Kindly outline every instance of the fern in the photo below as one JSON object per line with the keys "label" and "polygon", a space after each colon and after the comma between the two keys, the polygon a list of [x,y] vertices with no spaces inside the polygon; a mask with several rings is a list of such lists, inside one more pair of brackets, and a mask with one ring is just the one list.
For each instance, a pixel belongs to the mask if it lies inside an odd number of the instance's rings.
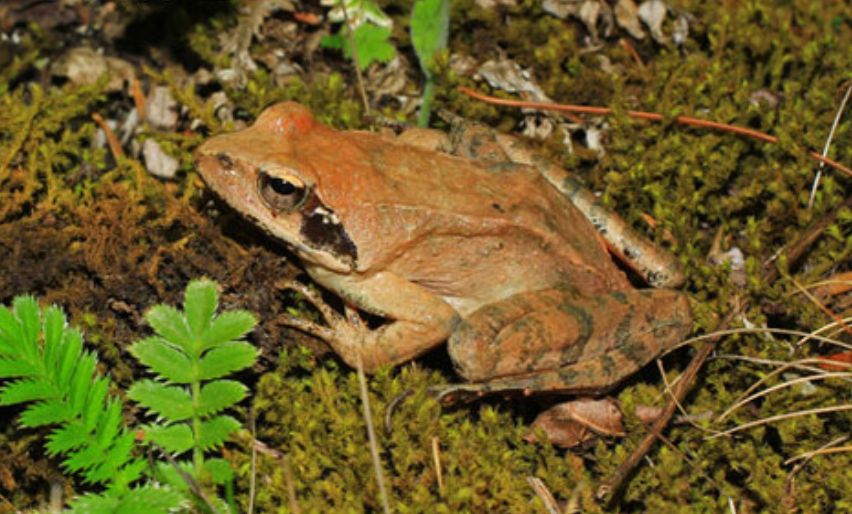
{"label": "fern", "polygon": [[55,425],[46,445],[49,454],[63,456],[62,466],[79,475],[88,483],[107,486],[103,495],[93,494],[83,497],[71,506],[75,512],[164,513],[180,505],[184,497],[176,492],[151,485],[131,487],[132,483],[141,478],[148,463],[132,455],[135,435],[122,424],[122,403],[119,398],[109,395],[110,379],[96,372],[96,354],[83,350],[83,337],[79,331],[68,326],[64,313],[57,306],[41,310],[33,297],[22,296],[14,299],[11,309],[0,305],[0,380],[5,382],[0,390],[0,406],[28,404],[18,420],[23,426],[32,428]]}
{"label": "fern", "polygon": [[[158,416],[163,421],[144,427],[146,439],[174,455],[192,451],[192,464],[181,463],[182,470],[196,479],[217,484],[227,483],[231,477],[230,466],[221,459],[205,459],[205,452],[220,446],[241,425],[237,420],[223,412],[243,399],[248,391],[242,383],[221,377],[253,365],[258,351],[250,344],[240,339],[256,325],[255,317],[247,311],[229,311],[216,315],[218,296],[215,283],[208,280],[191,281],[185,293],[183,312],[167,305],[157,305],[146,313],[145,318],[155,331],[154,336],[138,341],[130,347],[130,352],[156,375],[156,379],[139,381],[130,388],[128,396]],[[159,470],[168,483],[185,489],[186,485],[173,466],[162,465]]]}

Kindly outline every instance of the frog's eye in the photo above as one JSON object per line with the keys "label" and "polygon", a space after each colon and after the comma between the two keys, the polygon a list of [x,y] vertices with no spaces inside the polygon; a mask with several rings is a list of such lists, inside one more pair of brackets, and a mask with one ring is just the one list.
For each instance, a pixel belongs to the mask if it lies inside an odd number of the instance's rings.
{"label": "frog's eye", "polygon": [[289,212],[295,210],[301,206],[307,196],[307,187],[299,180],[294,177],[277,177],[261,172],[258,177],[258,190],[261,198],[266,205],[272,210]]}

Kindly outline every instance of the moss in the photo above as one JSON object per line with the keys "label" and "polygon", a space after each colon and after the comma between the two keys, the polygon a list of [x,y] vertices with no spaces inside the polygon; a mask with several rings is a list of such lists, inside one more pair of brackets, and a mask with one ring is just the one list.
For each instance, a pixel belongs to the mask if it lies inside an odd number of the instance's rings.
{"label": "moss", "polygon": [[[585,30],[577,20],[561,21],[541,12],[540,2],[525,0],[512,7],[481,9],[474,0],[453,1],[451,51],[487,59],[505,55],[528,69],[547,94],[558,101],[612,106],[618,113],[610,119],[604,158],[566,156],[557,135],[542,149],[575,169],[578,176],[638,228],[645,213],[658,222],[650,235],[676,252],[686,266],[698,333],[710,331],[738,298],[753,306],[743,315],[751,323],[809,331],[828,323],[827,316],[798,293],[793,281],[808,283],[850,268],[852,211],[842,211],[800,263],[766,260],[849,195],[849,179],[828,171],[812,210],[805,208],[814,164],[801,155],[804,148],[821,149],[852,70],[852,21],[842,2],[710,2],[679,0],[673,5],[695,16],[684,49],[633,40],[642,65],[611,38],[600,52],[624,73],[605,74],[594,54],[581,52]],[[97,129],[89,114],[114,105],[99,86],[80,88],[32,85],[25,80],[57,43],[35,26],[22,32],[22,46],[0,66],[0,254],[0,300],[28,291],[65,305],[102,353],[103,362],[121,382],[131,375],[122,345],[138,336],[140,312],[158,301],[173,302],[188,278],[206,274],[224,284],[223,304],[254,310],[264,322],[254,337],[272,369],[259,378],[253,403],[260,440],[288,454],[296,497],[305,512],[377,510],[375,483],[365,439],[354,374],[331,357],[292,349],[301,342],[276,321],[295,305],[274,284],[298,272],[261,233],[211,201],[191,166],[191,151],[203,138],[200,133],[147,133],[182,160],[177,180],[165,184],[146,177],[133,159],[115,159],[87,143]],[[394,508],[401,512],[528,512],[542,507],[524,478],[538,475],[561,502],[575,495],[584,511],[601,512],[593,500],[594,485],[613,471],[644,435],[644,427],[631,413],[635,404],[661,405],[666,395],[656,368],[645,369],[617,392],[626,416],[630,435],[574,453],[523,443],[522,437],[539,400],[492,400],[448,409],[439,407],[424,390],[453,378],[414,364],[380,373],[369,381],[376,425],[390,400],[407,387],[415,391],[394,416],[392,433],[379,435]],[[733,500],[738,512],[784,511],[792,504],[803,513],[852,510],[852,455],[816,456],[794,476],[785,460],[848,433],[849,413],[785,421],[728,437],[706,438],[710,424],[673,426],[665,433],[674,448],[659,444],[634,476],[616,508],[624,511],[719,512]],[[364,128],[361,106],[352,88],[351,70],[344,66],[279,84],[263,68],[250,75],[245,90],[225,89],[241,120],[249,120],[275,100],[294,99],[311,107],[322,120],[341,128]],[[0,492],[20,506],[35,505],[56,473],[42,455],[26,453],[36,435],[5,427],[0,445]],[[766,367],[718,357],[707,364],[686,406],[691,413],[720,412],[769,371]],[[734,413],[724,427],[779,413],[849,402],[848,383],[822,381],[811,395],[795,388],[783,389]],[[454,73],[445,59],[438,62],[436,110],[442,107],[505,131],[516,130],[521,113],[472,101],[455,91],[458,85],[484,87]],[[185,41],[199,60],[224,67],[228,57],[219,50],[219,35],[236,24],[237,10],[229,3],[208,20],[186,11],[168,39]],[[726,338],[717,353],[783,360],[829,352],[811,343],[793,354],[785,342],[758,334]],[[147,81],[171,86],[178,101],[212,134],[227,130],[198,90],[182,84],[178,73],[148,69]],[[671,120],[681,113],[763,129],[779,136],[779,146],[676,125]],[[260,457],[258,508],[283,512],[288,497],[285,469],[278,460]],[[745,286],[732,285],[729,268],[709,264],[706,256],[718,231],[726,248],[737,246],[746,255]],[[852,132],[848,111],[836,134],[831,156],[842,163],[852,163]],[[395,40],[408,52],[404,22],[411,2],[383,2],[397,21]],[[247,505],[249,446],[237,446],[229,457],[240,466],[240,499]],[[625,117],[627,108],[662,112],[668,121],[653,125]],[[692,352],[684,349],[663,360],[671,382]],[[431,447],[433,438],[439,441],[444,488],[438,489]],[[764,89],[779,99],[778,108],[750,102],[751,94]],[[119,6],[132,16],[149,16],[153,7],[124,1]],[[767,265],[779,266],[783,278],[769,285],[761,277]],[[382,106],[385,116],[399,118],[389,105]]]}

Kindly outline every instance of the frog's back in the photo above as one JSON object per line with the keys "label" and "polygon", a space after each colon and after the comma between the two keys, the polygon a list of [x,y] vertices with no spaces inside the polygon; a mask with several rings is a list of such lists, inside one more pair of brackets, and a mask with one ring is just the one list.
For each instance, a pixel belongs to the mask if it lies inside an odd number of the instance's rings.
{"label": "frog's back", "polygon": [[584,292],[595,293],[628,287],[623,275],[612,263],[595,230],[575,206],[531,167],[509,163],[486,166],[466,159],[423,150],[377,138],[362,153],[371,160],[370,165],[356,167],[364,173],[375,173],[381,177],[352,177],[353,182],[369,181],[371,194],[362,200],[372,208],[360,208],[359,212],[372,218],[359,224],[371,232],[381,234],[383,246],[374,256],[375,263],[399,273],[445,297],[463,311],[523,291],[566,285]]}

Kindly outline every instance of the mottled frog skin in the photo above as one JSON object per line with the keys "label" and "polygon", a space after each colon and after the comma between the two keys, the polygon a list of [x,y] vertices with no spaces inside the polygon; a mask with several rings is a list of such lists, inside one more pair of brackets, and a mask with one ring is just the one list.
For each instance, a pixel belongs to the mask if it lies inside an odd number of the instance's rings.
{"label": "mottled frog skin", "polygon": [[[325,315],[327,325],[292,319],[291,324],[323,338],[352,367],[361,362],[366,370],[405,362],[446,341],[456,370],[470,384],[455,386],[450,392],[531,391],[604,392],[680,341],[691,329],[691,315],[686,295],[670,289],[635,289],[611,259],[600,234],[572,201],[575,190],[564,171],[517,155],[517,148],[484,128],[458,129],[451,137],[418,129],[396,138],[359,131],[337,131],[316,121],[308,109],[296,103],[281,103],[268,108],[249,129],[209,138],[197,151],[197,168],[210,188],[234,209],[292,248],[312,280],[341,297],[348,307],[343,315],[329,308],[309,288],[301,288]],[[369,329],[354,309],[387,319],[387,324]],[[679,275],[670,262],[657,266],[652,255],[646,264],[659,270],[657,278]]]}

